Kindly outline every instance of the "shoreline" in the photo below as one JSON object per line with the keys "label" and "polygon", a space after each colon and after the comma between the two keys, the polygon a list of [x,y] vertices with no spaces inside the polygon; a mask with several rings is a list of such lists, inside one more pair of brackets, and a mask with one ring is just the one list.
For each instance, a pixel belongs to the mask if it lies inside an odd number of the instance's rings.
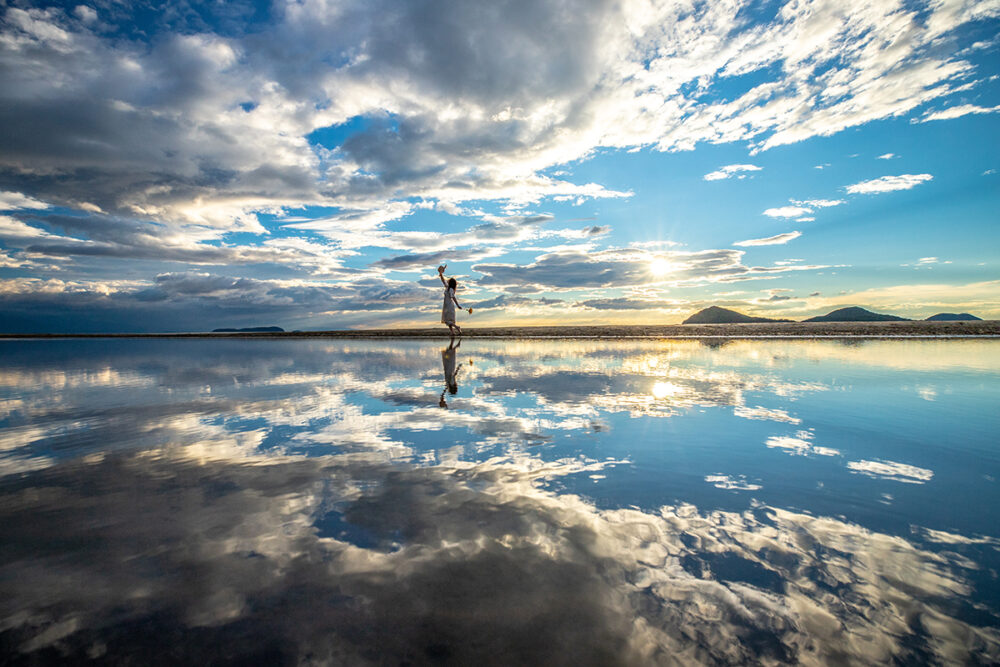
{"label": "shoreline", "polygon": [[[680,339],[727,338],[805,339],[822,338],[911,339],[944,338],[1000,338],[1000,320],[939,322],[913,321],[895,322],[819,322],[714,324],[547,326],[466,328],[462,338],[517,339],[556,339],[560,338],[623,339],[673,338]],[[0,339],[111,338],[345,338],[356,339],[411,338],[449,338],[447,328],[425,328],[272,332],[217,332],[137,333],[28,333],[22,334],[0,333]]]}

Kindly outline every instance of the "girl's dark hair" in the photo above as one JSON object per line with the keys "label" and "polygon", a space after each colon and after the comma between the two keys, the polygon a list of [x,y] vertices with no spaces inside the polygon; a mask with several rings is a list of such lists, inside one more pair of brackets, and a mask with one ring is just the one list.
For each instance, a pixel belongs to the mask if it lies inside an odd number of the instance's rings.
{"label": "girl's dark hair", "polygon": [[448,280],[448,287],[454,289],[457,287],[457,280],[453,277]]}

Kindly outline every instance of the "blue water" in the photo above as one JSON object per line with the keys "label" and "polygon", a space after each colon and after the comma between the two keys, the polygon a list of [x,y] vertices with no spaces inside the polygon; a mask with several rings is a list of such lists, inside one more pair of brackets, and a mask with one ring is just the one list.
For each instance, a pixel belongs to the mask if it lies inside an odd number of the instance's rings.
{"label": "blue water", "polygon": [[513,341],[468,339],[455,349],[435,340],[88,339],[0,341],[0,661],[14,665],[52,662],[401,664],[986,663],[1000,661],[1000,341]]}

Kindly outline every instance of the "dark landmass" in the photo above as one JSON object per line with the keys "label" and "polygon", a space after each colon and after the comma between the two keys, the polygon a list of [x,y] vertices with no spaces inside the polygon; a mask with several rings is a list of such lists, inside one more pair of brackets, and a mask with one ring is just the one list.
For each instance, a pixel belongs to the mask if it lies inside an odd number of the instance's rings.
{"label": "dark landmass", "polygon": [[749,316],[739,312],[716,306],[711,306],[696,313],[685,320],[682,324],[721,324],[754,323],[791,322],[791,320],[783,319],[773,319]]}
{"label": "dark landmass", "polygon": [[213,329],[211,333],[244,333],[267,332],[284,332],[283,328],[275,326],[271,326],[269,327],[264,327],[234,328],[223,328]]}
{"label": "dark landmass", "polygon": [[939,313],[929,317],[924,321],[982,321],[982,319],[969,313],[962,313],[958,314],[952,313]]}
{"label": "dark landmass", "polygon": [[[930,321],[918,320],[882,322],[796,322],[716,324],[553,326],[463,328],[465,338],[493,338],[516,339],[549,338],[585,338],[606,339],[631,338],[693,339],[706,338],[863,338],[924,337],[960,337],[975,336],[1000,338],[1000,320],[960,321]],[[442,325],[429,328],[285,332],[182,333],[144,334],[0,334],[0,338],[107,338],[124,337],[147,338],[344,338],[448,338],[448,329]]]}
{"label": "dark landmass", "polygon": [[891,315],[875,313],[860,307],[849,307],[836,310],[824,315],[806,319],[804,322],[887,322],[910,321],[906,318]]}

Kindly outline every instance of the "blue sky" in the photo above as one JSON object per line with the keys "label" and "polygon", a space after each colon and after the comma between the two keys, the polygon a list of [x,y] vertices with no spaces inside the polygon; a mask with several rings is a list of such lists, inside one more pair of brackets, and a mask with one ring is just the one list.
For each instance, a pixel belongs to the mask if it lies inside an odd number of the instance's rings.
{"label": "blue sky", "polygon": [[918,319],[944,310],[1000,319],[1000,160],[1000,2],[884,2],[829,0],[790,3],[612,2],[365,2],[305,0],[270,3],[3,3],[0,13],[0,309],[4,331],[172,331],[275,324],[291,329],[436,325],[442,299],[435,269],[442,262],[458,280],[467,324],[673,323],[712,303],[763,316],[799,319],[854,304]]}

